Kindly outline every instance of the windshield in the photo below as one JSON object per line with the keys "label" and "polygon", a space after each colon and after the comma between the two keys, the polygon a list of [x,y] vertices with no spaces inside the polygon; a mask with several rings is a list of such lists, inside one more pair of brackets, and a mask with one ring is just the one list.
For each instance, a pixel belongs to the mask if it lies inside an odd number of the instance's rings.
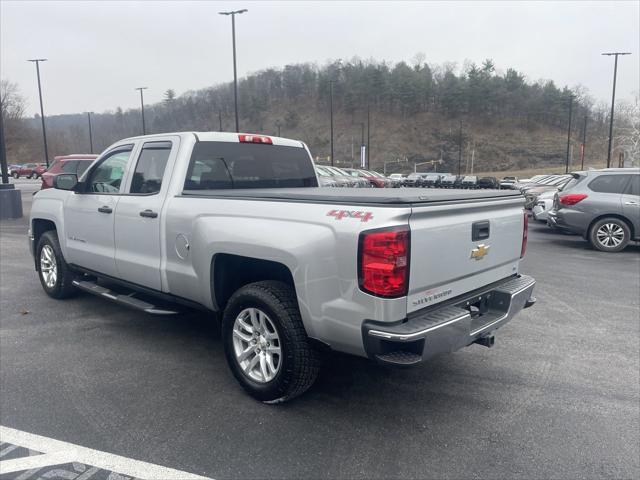
{"label": "windshield", "polygon": [[193,149],[184,186],[185,190],[224,189],[317,187],[318,183],[311,159],[305,149],[296,147],[230,142],[198,142]]}

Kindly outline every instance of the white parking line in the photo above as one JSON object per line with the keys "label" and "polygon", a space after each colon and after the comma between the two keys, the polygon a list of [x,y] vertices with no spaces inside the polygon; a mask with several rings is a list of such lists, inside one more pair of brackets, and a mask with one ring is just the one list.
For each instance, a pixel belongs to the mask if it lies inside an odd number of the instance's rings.
{"label": "white parking line", "polygon": [[6,427],[0,425],[0,441],[20,446],[29,449],[41,452],[44,454],[8,460],[0,461],[0,474],[10,473],[30,469],[76,462],[141,479],[156,480],[212,480],[205,477],[161,466],[107,453]]}

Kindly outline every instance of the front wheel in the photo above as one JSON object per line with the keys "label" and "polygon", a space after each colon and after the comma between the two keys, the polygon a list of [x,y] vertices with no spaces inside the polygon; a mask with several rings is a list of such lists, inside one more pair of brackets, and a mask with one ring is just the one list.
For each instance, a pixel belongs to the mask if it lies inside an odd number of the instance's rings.
{"label": "front wheel", "polygon": [[40,238],[36,250],[36,259],[38,263],[38,271],[41,284],[45,292],[51,297],[57,299],[61,299],[66,298],[74,294],[76,290],[72,283],[75,276],[65,261],[61,251],[57,235],[55,231],[46,231]]}
{"label": "front wheel", "polygon": [[294,290],[287,284],[275,281],[262,281],[247,285],[238,290],[230,299],[224,313],[222,325],[222,335],[226,359],[233,374],[244,389],[253,397],[263,402],[274,403],[284,402],[305,392],[314,382],[319,371],[319,354],[310,343],[303,326]]}
{"label": "front wheel", "polygon": [[591,227],[588,238],[592,246],[600,251],[609,252],[618,252],[624,249],[630,241],[630,230],[628,225],[622,220],[614,217],[610,217],[599,220]]}
{"label": "front wheel", "polygon": [[14,172],[13,171],[12,176],[14,179],[19,179],[20,176],[18,172]]}

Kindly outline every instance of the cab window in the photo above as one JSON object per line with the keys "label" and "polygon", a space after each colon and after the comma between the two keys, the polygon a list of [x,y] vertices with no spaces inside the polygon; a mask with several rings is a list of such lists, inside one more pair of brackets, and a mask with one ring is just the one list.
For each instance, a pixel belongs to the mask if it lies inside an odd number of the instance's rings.
{"label": "cab window", "polygon": [[87,184],[87,191],[94,193],[118,193],[131,152],[131,147],[124,149],[119,149],[111,153],[99,163],[95,169],[90,174]]}

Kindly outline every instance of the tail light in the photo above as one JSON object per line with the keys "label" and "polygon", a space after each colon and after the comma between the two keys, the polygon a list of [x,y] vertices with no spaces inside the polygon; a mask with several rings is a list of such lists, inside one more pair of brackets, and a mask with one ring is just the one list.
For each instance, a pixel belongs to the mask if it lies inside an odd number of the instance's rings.
{"label": "tail light", "polygon": [[242,143],[251,143],[268,144],[272,144],[272,140],[269,136],[255,135],[239,134],[239,141]]}
{"label": "tail light", "polygon": [[528,238],[528,215],[527,211],[524,211],[523,220],[523,229],[522,238],[521,253],[520,258],[523,258],[525,256]]}
{"label": "tail light", "polygon": [[362,291],[378,296],[388,298],[395,298],[407,295],[409,278],[409,266],[410,232],[408,226],[402,226],[364,232],[360,233],[358,260],[358,268],[359,286]]}
{"label": "tail light", "polygon": [[588,197],[588,195],[584,194],[567,194],[559,196],[559,202],[564,205],[569,206],[574,205],[578,203]]}

